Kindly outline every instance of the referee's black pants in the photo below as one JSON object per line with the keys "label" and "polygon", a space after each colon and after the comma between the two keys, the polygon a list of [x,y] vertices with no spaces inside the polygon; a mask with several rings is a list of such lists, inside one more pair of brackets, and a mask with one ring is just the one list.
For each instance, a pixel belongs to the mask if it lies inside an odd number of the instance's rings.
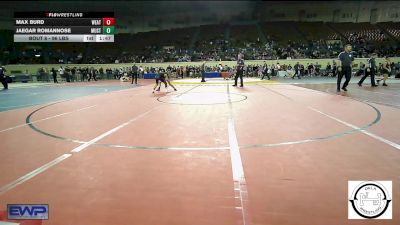
{"label": "referee's black pants", "polygon": [[344,75],[346,80],[343,84],[342,88],[346,88],[348,85],[350,81],[351,77],[351,67],[349,66],[344,66],[346,67],[342,67],[342,71],[338,74],[337,85],[337,90],[340,90],[341,82],[341,81],[343,77]]}
{"label": "referee's black pants", "polygon": [[205,71],[202,71],[202,77],[201,82],[206,82],[205,79]]}
{"label": "referee's black pants", "polygon": [[132,73],[132,79],[131,84],[133,84],[135,79],[135,85],[136,83],[137,85],[138,74],[139,73],[136,72]]}
{"label": "referee's black pants", "polygon": [[238,79],[240,76],[241,86],[242,88],[243,84],[243,69],[237,69],[237,72],[236,73],[234,86],[237,86]]}

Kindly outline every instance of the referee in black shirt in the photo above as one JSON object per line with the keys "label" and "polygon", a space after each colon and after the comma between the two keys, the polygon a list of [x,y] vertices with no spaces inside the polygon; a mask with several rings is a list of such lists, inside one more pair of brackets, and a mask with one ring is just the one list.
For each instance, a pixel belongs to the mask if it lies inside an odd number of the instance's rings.
{"label": "referee in black shirt", "polygon": [[375,84],[375,78],[376,68],[377,68],[375,59],[377,55],[376,53],[373,53],[369,59],[368,60],[368,68],[366,68],[366,71],[364,75],[358,83],[359,86],[361,87],[363,83],[367,76],[371,76],[371,86],[374,87],[379,86]]}
{"label": "referee in black shirt", "polygon": [[235,78],[235,82],[233,86],[235,86],[236,87],[238,82],[238,78],[240,77],[240,81],[241,83],[240,87],[243,87],[243,78],[244,62],[244,55],[242,52],[238,54],[237,67],[237,69]]}
{"label": "referee in black shirt", "polygon": [[137,86],[138,72],[139,68],[135,65],[133,65],[132,68],[131,72],[132,74],[132,78],[131,85],[132,83],[133,85],[134,81]]}
{"label": "referee in black shirt", "polygon": [[205,60],[201,66],[201,73],[202,77],[201,82],[206,82],[205,79],[205,71],[206,73],[205,68],[205,62],[206,64]]}
{"label": "referee in black shirt", "polygon": [[352,51],[352,47],[350,44],[346,44],[344,50],[344,51],[339,54],[338,59],[340,60],[342,69],[342,72],[338,74],[337,85],[337,92],[340,92],[341,81],[344,74],[346,80],[345,81],[343,84],[342,89],[345,91],[347,91],[346,87],[347,87],[350,81],[352,73],[352,63],[354,60],[354,56]]}

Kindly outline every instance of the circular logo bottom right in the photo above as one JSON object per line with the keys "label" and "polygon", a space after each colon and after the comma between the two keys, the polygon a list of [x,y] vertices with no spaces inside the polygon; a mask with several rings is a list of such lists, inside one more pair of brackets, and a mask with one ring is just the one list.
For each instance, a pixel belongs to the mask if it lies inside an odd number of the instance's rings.
{"label": "circular logo bottom right", "polygon": [[349,194],[352,193],[349,197],[349,204],[348,206],[349,210],[348,219],[392,219],[392,207],[391,200],[392,188],[392,181],[349,181],[348,186],[349,190]]}

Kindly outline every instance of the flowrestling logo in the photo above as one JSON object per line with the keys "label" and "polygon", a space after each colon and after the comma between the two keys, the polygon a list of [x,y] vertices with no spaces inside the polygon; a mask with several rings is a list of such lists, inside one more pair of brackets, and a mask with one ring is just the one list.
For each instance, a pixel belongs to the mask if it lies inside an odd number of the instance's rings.
{"label": "flowrestling logo", "polygon": [[23,220],[27,219],[31,220],[35,219],[42,220],[47,220],[49,217],[49,206],[46,204],[9,204],[8,203],[7,208],[8,219]]}
{"label": "flowrestling logo", "polygon": [[348,219],[392,219],[392,181],[348,181]]}

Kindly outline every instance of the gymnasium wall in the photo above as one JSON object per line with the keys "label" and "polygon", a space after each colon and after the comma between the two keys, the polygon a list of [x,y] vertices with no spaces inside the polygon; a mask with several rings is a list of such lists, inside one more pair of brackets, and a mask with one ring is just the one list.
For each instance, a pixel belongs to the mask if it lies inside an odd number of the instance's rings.
{"label": "gymnasium wall", "polygon": [[72,3],[60,1],[53,1],[50,6],[46,1],[25,2],[20,4],[16,4],[12,1],[2,1],[0,9],[0,29],[14,29],[13,11],[46,11],[50,10],[61,11],[80,11],[93,8],[94,11],[111,11],[115,12],[116,24],[116,33],[133,33],[164,30],[230,22],[245,21],[306,21],[313,22],[317,21],[342,23],[343,22],[370,22],[372,17],[375,22],[400,22],[400,5],[398,1],[312,1],[306,2],[284,1],[270,1],[266,2],[258,1],[174,1],[133,1],[128,3],[123,1],[99,1],[93,7],[93,2],[87,1],[79,1]]}

